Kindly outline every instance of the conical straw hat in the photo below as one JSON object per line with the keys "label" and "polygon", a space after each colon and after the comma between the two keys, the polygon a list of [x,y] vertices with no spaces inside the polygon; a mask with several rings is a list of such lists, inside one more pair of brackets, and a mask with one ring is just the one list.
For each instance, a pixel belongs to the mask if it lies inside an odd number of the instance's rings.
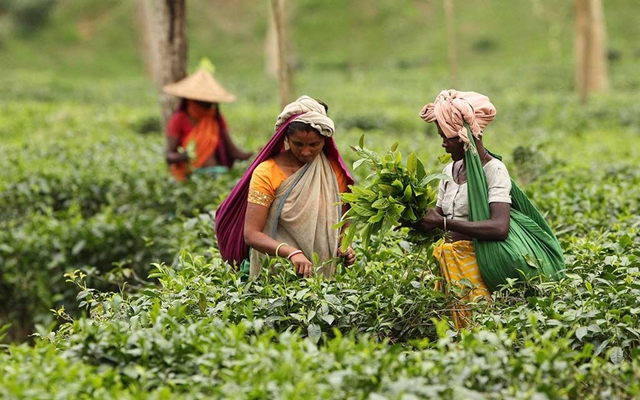
{"label": "conical straw hat", "polygon": [[211,102],[233,102],[237,98],[220,85],[206,69],[201,69],[196,72],[175,83],[169,84],[163,87],[163,92],[176,96],[189,99]]}

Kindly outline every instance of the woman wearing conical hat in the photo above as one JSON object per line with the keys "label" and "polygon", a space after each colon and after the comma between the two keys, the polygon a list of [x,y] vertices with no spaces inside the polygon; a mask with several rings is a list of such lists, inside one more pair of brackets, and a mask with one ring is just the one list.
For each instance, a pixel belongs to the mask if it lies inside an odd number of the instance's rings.
{"label": "woman wearing conical hat", "polygon": [[228,132],[227,125],[219,110],[219,102],[235,102],[235,96],[223,88],[207,70],[203,68],[181,80],[163,87],[164,92],[181,98],[180,104],[168,123],[166,138],[166,159],[175,178],[180,181],[185,180],[191,173],[215,173],[231,168],[235,160],[244,160],[249,158],[252,153],[243,151],[235,146]]}

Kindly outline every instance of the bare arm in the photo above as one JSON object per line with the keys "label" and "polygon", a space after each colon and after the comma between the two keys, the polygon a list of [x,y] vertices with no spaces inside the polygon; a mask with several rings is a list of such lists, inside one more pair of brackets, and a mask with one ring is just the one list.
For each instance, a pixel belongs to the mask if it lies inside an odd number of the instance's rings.
{"label": "bare arm", "polygon": [[188,156],[184,153],[178,152],[179,144],[178,139],[174,136],[167,133],[166,138],[166,161],[171,164],[180,162],[184,161],[188,161]]}
{"label": "bare arm", "polygon": [[[482,240],[506,240],[509,231],[510,213],[510,203],[495,202],[490,204],[491,219],[480,221],[471,221],[447,219],[446,224],[447,230],[461,234],[470,237]],[[415,228],[424,231],[428,231],[437,227],[444,228],[444,219],[442,209],[439,208],[428,211],[419,223],[414,225]]]}
{"label": "bare arm", "polygon": [[[297,250],[295,247],[288,245],[278,247],[280,243],[263,232],[267,220],[269,209],[268,207],[252,203],[248,203],[245,217],[244,230],[244,239],[246,244],[256,250],[269,255],[275,256],[276,249],[278,249],[278,256],[287,257],[293,252]],[[311,276],[313,272],[313,266],[303,253],[299,253],[290,258],[294,265],[296,272],[301,273],[305,277]]]}

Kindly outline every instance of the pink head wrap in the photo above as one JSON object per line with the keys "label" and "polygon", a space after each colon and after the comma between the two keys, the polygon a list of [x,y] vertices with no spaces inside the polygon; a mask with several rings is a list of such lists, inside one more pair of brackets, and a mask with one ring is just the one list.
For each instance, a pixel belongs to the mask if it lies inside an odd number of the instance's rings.
{"label": "pink head wrap", "polygon": [[447,138],[460,137],[465,144],[465,148],[471,143],[464,125],[465,121],[469,126],[471,131],[474,136],[479,139],[482,135],[484,128],[495,119],[496,109],[487,96],[474,92],[462,92],[454,90],[444,90],[438,95],[433,103],[427,104],[420,113],[420,117],[428,123],[436,121],[444,133]]}

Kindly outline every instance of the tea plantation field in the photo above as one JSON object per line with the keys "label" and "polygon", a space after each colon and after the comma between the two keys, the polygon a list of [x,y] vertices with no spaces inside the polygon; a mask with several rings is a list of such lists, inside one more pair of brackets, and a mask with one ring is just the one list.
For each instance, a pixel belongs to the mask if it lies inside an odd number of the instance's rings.
{"label": "tea plantation field", "polygon": [[[640,324],[638,320],[639,277],[640,177],[637,167],[638,108],[627,94],[598,98],[583,108],[568,94],[508,95],[500,90],[494,97],[500,117],[486,132],[487,147],[504,155],[507,165],[556,230],[565,252],[568,275],[561,283],[531,282],[527,290],[513,286],[495,294],[494,302],[478,305],[469,331],[453,331],[448,311],[455,297],[434,290],[436,268],[427,248],[420,250],[407,241],[407,231],[397,230],[374,250],[354,244],[359,258],[355,266],[340,270],[335,280],[301,280],[289,271],[244,285],[219,258],[213,232],[214,210],[242,173],[242,164],[225,177],[177,184],[170,179],[162,159],[163,146],[152,92],[144,81],[102,82],[98,87],[39,76],[43,84],[3,81],[8,90],[1,103],[0,200],[2,207],[0,251],[3,320],[5,342],[30,340],[7,346],[0,357],[0,392],[4,397],[47,398],[52,393],[62,397],[131,398],[218,397],[241,398],[275,397],[384,398],[438,397],[449,398],[628,398],[638,394]],[[440,142],[416,115],[425,100],[410,92],[406,101],[377,108],[386,98],[401,95],[387,76],[383,81],[372,74],[364,77],[377,87],[368,105],[351,101],[351,91],[336,91],[330,110],[338,126],[337,140],[349,164],[357,159],[349,149],[364,132],[368,145],[383,153],[397,140],[402,152],[415,151],[426,165],[436,164]],[[244,147],[256,149],[270,136],[277,105],[239,104],[226,107],[231,127]],[[348,88],[349,80],[330,75],[308,86],[311,94],[325,85]],[[356,169],[357,180],[363,180],[368,171]]]}
{"label": "tea plantation field", "polygon": [[[570,29],[561,23],[571,14],[564,6],[542,29],[531,19],[520,20],[521,35],[535,43],[525,57],[515,42],[517,15],[545,2],[523,1],[490,16],[481,10],[497,1],[473,1],[476,18],[494,21],[506,35],[481,37],[462,49],[462,59],[479,61],[463,65],[460,87],[489,95],[499,111],[495,122],[485,130],[485,145],[502,156],[514,179],[536,204],[559,237],[565,256],[568,276],[559,282],[532,281],[523,286],[514,282],[494,294],[492,301],[474,304],[473,321],[466,330],[455,331],[449,312],[460,294],[436,291],[437,268],[428,248],[412,242],[406,229],[396,229],[382,240],[374,235],[367,247],[357,235],[353,241],[358,260],[350,269],[340,266],[334,280],[297,278],[285,260],[272,260],[281,272],[244,284],[220,258],[214,232],[215,210],[250,164],[241,162],[228,175],[178,184],[172,180],[163,161],[164,139],[158,118],[157,93],[121,40],[131,26],[116,34],[104,21],[123,21],[133,7],[124,2],[83,3],[85,15],[111,10],[103,19],[106,38],[95,42],[103,58],[77,44],[83,41],[63,29],[65,20],[75,18],[69,5],[60,5],[45,36],[69,51],[47,57],[36,52],[44,36],[4,44],[0,88],[0,358],[0,399],[88,398],[107,399],[247,398],[470,399],[623,399],[640,397],[640,149],[638,49],[628,33],[635,29],[619,10],[610,12],[612,47],[623,54],[610,69],[613,90],[580,106],[574,93],[569,52],[554,52],[543,31],[556,38],[561,49],[570,49]],[[381,1],[379,19],[360,20],[362,49],[355,68],[349,67],[350,50],[340,46],[335,37],[318,34],[318,25],[339,5],[329,2],[323,7],[310,0],[299,2],[300,10],[313,10],[299,19],[299,53],[306,63],[297,66],[296,91],[325,100],[337,127],[336,140],[348,166],[359,160],[351,149],[363,134],[368,147],[383,154],[396,142],[405,158],[412,150],[426,166],[435,166],[442,151],[436,131],[417,117],[421,107],[450,85],[443,52],[426,61],[416,54],[420,38],[407,28],[394,32],[408,41],[399,46],[393,62],[391,36],[366,34],[369,29],[388,29],[400,20],[413,21],[438,7],[419,12],[407,5],[394,12],[392,2]],[[239,97],[236,103],[222,106],[233,136],[243,147],[257,151],[270,138],[278,111],[277,82],[264,78],[254,51],[262,42],[243,43],[252,35],[240,33],[220,41],[238,41],[238,48],[225,48],[215,61],[220,79]],[[194,30],[194,49],[206,49],[202,26]],[[362,167],[353,171],[357,184],[365,184],[369,171]],[[259,9],[246,13],[261,30]],[[444,51],[442,39],[432,40],[428,49]],[[461,24],[479,23],[467,15],[459,17]],[[473,28],[465,28],[460,35],[470,38]]]}

